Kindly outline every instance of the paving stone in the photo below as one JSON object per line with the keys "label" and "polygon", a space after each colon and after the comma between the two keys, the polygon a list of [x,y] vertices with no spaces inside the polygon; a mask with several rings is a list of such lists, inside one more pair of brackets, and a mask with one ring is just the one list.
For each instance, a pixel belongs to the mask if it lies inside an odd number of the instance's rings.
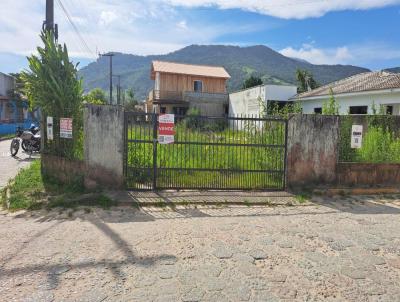
{"label": "paving stone", "polygon": [[254,264],[246,262],[239,262],[237,265],[237,269],[243,274],[247,276],[253,276],[258,275],[259,271],[257,267]]}
{"label": "paving stone", "polygon": [[255,291],[251,299],[251,301],[258,302],[267,302],[265,301],[272,302],[277,302],[281,300],[269,291],[263,290],[260,291]]}
{"label": "paving stone", "polygon": [[296,298],[297,294],[297,291],[298,290],[287,287],[279,287],[278,289],[274,289],[274,294],[280,298],[284,299],[288,299],[292,300]]}
{"label": "paving stone", "polygon": [[156,282],[156,277],[154,276],[154,272],[150,273],[152,274],[140,274],[135,281],[136,281],[134,284],[135,287],[140,288],[151,286]]}
{"label": "paving stone", "polygon": [[215,277],[209,277],[204,280],[203,281],[204,288],[208,290],[209,291],[220,291],[224,289],[227,284],[226,284],[225,280],[220,279]]}
{"label": "paving stone", "polygon": [[267,258],[267,253],[265,251],[258,249],[257,250],[253,250],[249,252],[250,256],[254,258],[256,260],[262,260]]}
{"label": "paving stone", "polygon": [[284,274],[279,272],[272,272],[270,273],[266,273],[268,274],[264,277],[270,282],[273,282],[282,283],[286,281],[287,277],[288,276]]}
{"label": "paving stone", "polygon": [[293,246],[293,244],[291,242],[287,241],[280,241],[282,242],[278,242],[278,246],[282,248],[292,248]]}
{"label": "paving stone", "polygon": [[235,254],[232,259],[235,261],[240,262],[254,263],[254,258],[251,256],[247,254],[243,254],[241,253],[239,254]]}
{"label": "paving stone", "polygon": [[230,302],[230,300],[227,296],[220,292],[207,292],[202,299],[202,301],[213,302]]}
{"label": "paving stone", "polygon": [[162,267],[158,270],[158,274],[161,279],[171,279],[177,276],[177,270],[175,266],[171,265],[167,265]]}
{"label": "paving stone", "polygon": [[187,302],[194,302],[201,301],[205,293],[202,289],[198,288],[194,288],[184,293],[182,297],[182,301]]}
{"label": "paving stone", "polygon": [[23,300],[25,302],[51,302],[55,301],[54,294],[50,292],[44,291],[46,292],[41,292],[31,293],[28,297]]}
{"label": "paving stone", "polygon": [[246,286],[245,284],[232,282],[234,283],[229,283],[230,288],[229,286],[227,289],[228,296],[230,297],[231,301],[250,301],[251,291],[250,287]]}
{"label": "paving stone", "polygon": [[226,259],[231,258],[233,254],[232,250],[225,246],[219,245],[217,246],[216,246],[213,252],[213,255],[218,258],[221,259]]}
{"label": "paving stone", "polygon": [[361,270],[356,268],[346,267],[341,270],[341,274],[342,274],[349,277],[353,279],[365,279],[367,275],[367,273],[365,270]]}
{"label": "paving stone", "polygon": [[393,259],[389,259],[388,262],[389,265],[397,269],[400,269],[400,256],[399,258]]}

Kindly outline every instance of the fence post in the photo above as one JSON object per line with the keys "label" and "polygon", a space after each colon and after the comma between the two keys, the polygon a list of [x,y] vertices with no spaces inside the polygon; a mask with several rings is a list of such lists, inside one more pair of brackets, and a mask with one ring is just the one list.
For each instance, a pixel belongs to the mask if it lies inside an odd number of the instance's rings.
{"label": "fence post", "polygon": [[157,180],[156,182],[157,174],[157,128],[158,120],[157,122],[158,115],[155,113],[153,113],[153,190],[156,190],[157,188]]}

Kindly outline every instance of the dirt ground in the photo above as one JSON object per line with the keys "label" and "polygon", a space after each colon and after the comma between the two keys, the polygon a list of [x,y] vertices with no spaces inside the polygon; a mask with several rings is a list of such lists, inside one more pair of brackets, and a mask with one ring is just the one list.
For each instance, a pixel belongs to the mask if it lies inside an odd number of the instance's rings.
{"label": "dirt ground", "polygon": [[[10,213],[2,212],[0,216],[0,296],[2,301],[376,301],[400,301],[400,200],[390,197],[363,196],[354,198],[315,198],[313,202],[291,207],[287,200],[280,206],[227,205],[223,204],[190,206],[180,205],[175,208],[150,206],[138,208],[131,206],[113,208],[109,210],[95,209],[62,210]],[[217,197],[224,201],[240,197],[227,194]],[[144,194],[136,198],[147,198]]]}

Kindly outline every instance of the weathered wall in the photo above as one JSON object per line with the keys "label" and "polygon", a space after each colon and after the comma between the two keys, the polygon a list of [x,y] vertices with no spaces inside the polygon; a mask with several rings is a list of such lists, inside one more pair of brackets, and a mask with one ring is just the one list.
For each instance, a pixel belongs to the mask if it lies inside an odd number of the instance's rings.
{"label": "weathered wall", "polygon": [[228,94],[216,94],[202,93],[188,92],[184,94],[184,100],[189,103],[189,108],[199,108],[201,115],[210,116],[224,116],[226,113],[226,108],[228,105]]}
{"label": "weathered wall", "polygon": [[124,108],[119,106],[97,105],[87,105],[84,111],[84,125],[85,147],[85,161],[87,168],[87,173],[85,181],[87,184],[94,183],[105,185],[112,188],[122,188],[124,183],[124,175],[123,171],[124,163]]}
{"label": "weathered wall", "polygon": [[338,181],[338,185],[347,187],[350,186],[383,186],[394,185],[398,186],[400,183],[400,164],[382,164],[360,163],[339,163],[337,169]]}
{"label": "weathered wall", "polygon": [[86,167],[84,161],[75,160],[71,160],[64,158],[43,153],[41,156],[41,168],[45,175],[50,177],[55,178],[60,182],[64,184],[77,183],[83,181],[86,171]]}
{"label": "weathered wall", "polygon": [[321,185],[328,185],[336,182],[336,168],[338,160],[339,118],[338,116],[306,115],[294,115],[290,117],[288,124],[288,131],[287,178],[288,187],[293,189],[299,187],[309,187]]}

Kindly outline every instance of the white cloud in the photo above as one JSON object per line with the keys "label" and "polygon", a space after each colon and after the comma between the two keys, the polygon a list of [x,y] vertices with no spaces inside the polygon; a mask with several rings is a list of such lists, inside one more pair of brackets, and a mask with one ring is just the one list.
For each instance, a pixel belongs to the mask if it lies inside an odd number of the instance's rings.
{"label": "white cloud", "polygon": [[[118,1],[102,0],[63,0],[63,4],[69,12],[74,22],[91,50],[88,51],[55,1],[55,19],[59,26],[60,42],[67,43],[72,57],[96,59],[96,48],[99,52],[114,51],[139,54],[159,54],[171,52],[190,44],[210,44],[222,34],[255,31],[261,27],[252,27],[247,24],[234,27],[219,20],[211,23],[198,19],[191,19],[190,23],[185,19],[185,15],[177,12],[175,7],[160,0],[143,1],[139,0],[122,0]],[[41,45],[39,35],[45,15],[45,1],[19,0],[2,0],[2,14],[8,18],[0,18],[0,41],[7,41],[7,43],[0,43],[0,53],[7,53],[27,55],[35,51],[37,45]]]}
{"label": "white cloud", "polygon": [[106,26],[113,22],[113,21],[117,19],[117,17],[118,17],[116,13],[111,11],[104,11],[100,13],[99,24],[105,26]]}
{"label": "white cloud", "polygon": [[302,59],[314,64],[348,64],[354,58],[346,46],[330,49],[317,48],[310,44],[304,44],[301,48],[297,49],[290,47],[281,50],[280,53],[288,57],[297,58]]}
{"label": "white cloud", "polygon": [[367,65],[378,58],[381,60],[400,60],[400,50],[385,43],[375,42],[377,43],[372,43],[356,45],[350,45],[334,48],[319,48],[314,45],[316,44],[303,44],[301,48],[287,47],[279,51],[280,53],[289,57],[302,59],[314,64],[349,64],[362,66]]}
{"label": "white cloud", "polygon": [[224,9],[240,9],[285,19],[302,19],[312,17],[320,17],[331,11],[352,10],[362,10],[383,7],[390,5],[399,4],[400,0],[294,0],[296,1],[290,0],[164,0],[164,2],[177,6],[192,7],[206,7],[215,6]]}

